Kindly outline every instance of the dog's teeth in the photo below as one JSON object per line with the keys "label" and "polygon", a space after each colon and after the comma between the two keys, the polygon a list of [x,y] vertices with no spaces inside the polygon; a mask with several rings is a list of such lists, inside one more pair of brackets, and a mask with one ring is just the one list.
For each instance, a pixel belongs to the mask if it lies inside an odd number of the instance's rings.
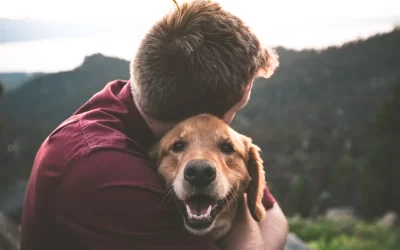
{"label": "dog's teeth", "polygon": [[204,219],[208,219],[210,216],[212,209],[212,205],[209,205],[208,209],[207,210],[204,214],[198,214],[192,213],[192,212],[189,205],[186,205],[187,215],[188,213],[188,219],[195,219],[199,220]]}
{"label": "dog's teeth", "polygon": [[187,214],[188,212],[188,217],[189,219],[193,219],[194,217],[194,215],[191,211],[189,206],[187,205],[186,204]]}
{"label": "dog's teeth", "polygon": [[209,217],[212,209],[212,205],[209,205],[208,209],[206,213],[206,217]]}
{"label": "dog's teeth", "polygon": [[187,213],[190,214],[191,214],[191,211],[189,206],[187,205],[186,204]]}

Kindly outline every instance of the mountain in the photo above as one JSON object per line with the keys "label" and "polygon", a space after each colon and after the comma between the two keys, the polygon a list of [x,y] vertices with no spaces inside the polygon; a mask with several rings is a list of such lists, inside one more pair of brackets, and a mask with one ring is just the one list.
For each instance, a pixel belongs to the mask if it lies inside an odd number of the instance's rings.
{"label": "mountain", "polygon": [[[250,103],[237,116],[232,126],[240,132],[249,135],[262,148],[268,183],[283,207],[287,211],[294,207],[289,198],[293,196],[293,187],[307,187],[307,195],[312,195],[307,205],[312,207],[318,194],[327,190],[336,195],[339,204],[357,206],[359,189],[358,166],[358,160],[369,155],[375,142],[375,136],[372,126],[377,112],[384,101],[390,97],[392,88],[396,80],[400,78],[400,29],[395,29],[389,33],[377,35],[368,39],[350,42],[340,47],[330,47],[323,50],[310,50],[296,51],[283,48],[277,48],[281,63],[279,70],[268,80],[257,79]],[[0,175],[0,184],[4,187],[4,182],[12,182],[28,176],[37,149],[46,136],[60,123],[111,80],[129,78],[128,61],[96,54],[86,58],[82,65],[70,71],[38,76],[30,80],[16,90],[5,94],[0,109],[1,116],[5,123],[0,135],[0,162],[4,167],[3,176]],[[339,183],[349,179],[349,190],[341,191]]]}
{"label": "mountain", "polygon": [[12,72],[8,73],[0,73],[0,80],[3,84],[5,91],[15,90],[17,88],[26,81],[36,76],[41,75],[41,73],[37,72],[33,73],[15,72]]}
{"label": "mountain", "polygon": [[23,121],[41,119],[40,126],[47,131],[53,128],[62,120],[72,113],[92,95],[104,87],[107,82],[119,78],[129,78],[129,63],[124,60],[106,57],[101,54],[95,54],[85,58],[83,64],[71,71],[62,72],[38,76],[25,84],[16,91],[5,94],[1,110],[3,111],[8,124],[13,124],[14,127],[25,126]]}
{"label": "mountain", "polygon": [[[374,122],[384,100],[391,97],[393,87],[400,79],[400,29],[398,28],[389,33],[375,36],[365,40],[351,42],[339,47],[333,47],[318,51],[313,50],[295,51],[277,48],[281,59],[281,66],[271,79],[257,81],[250,103],[238,115],[233,125],[241,132],[249,135],[261,146],[270,184],[276,191],[277,196],[281,196],[281,203],[289,210],[297,205],[290,202],[289,194],[296,183],[309,183],[313,202],[318,202],[318,195],[324,191],[328,191],[336,197],[336,205],[357,206],[361,203],[361,176],[364,166],[364,159],[369,157],[376,143]],[[347,177],[350,184],[342,184]],[[311,210],[312,203],[307,209]],[[302,196],[302,200],[309,199]]]}
{"label": "mountain", "polygon": [[[390,93],[390,89],[399,76],[400,72],[400,39],[400,29],[395,29],[390,34],[377,35],[366,40],[350,42],[340,47],[332,47],[320,51],[310,50],[305,50],[298,52],[281,48],[277,49],[281,63],[279,68],[272,78],[267,80],[258,80],[255,84],[255,90],[250,103],[237,117],[235,126],[252,135],[271,152],[277,148],[272,142],[280,143],[283,133],[290,137],[294,135],[297,147],[304,143],[308,145],[307,148],[313,148],[313,136],[317,133],[329,134],[333,136],[350,135],[349,140],[356,136],[360,136],[367,131],[379,105]],[[358,145],[354,141],[354,150],[366,145]]]}

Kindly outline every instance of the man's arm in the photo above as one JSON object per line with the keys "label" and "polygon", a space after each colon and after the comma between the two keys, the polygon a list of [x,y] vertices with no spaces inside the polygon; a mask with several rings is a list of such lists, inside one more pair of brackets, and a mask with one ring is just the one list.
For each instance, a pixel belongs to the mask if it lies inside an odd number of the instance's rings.
{"label": "man's arm", "polygon": [[288,226],[288,222],[279,205],[276,201],[274,205],[271,209],[267,210],[266,216],[264,220],[259,223],[259,224],[265,247],[262,249],[274,250],[278,250],[284,249],[286,242],[288,234],[289,227]]}
{"label": "man's arm", "polygon": [[[260,222],[258,223],[253,219],[247,206],[246,195],[244,199],[239,205],[237,214],[232,228],[230,232],[218,242],[221,248],[229,250],[244,250],[248,249],[255,250],[280,250],[284,249],[288,233],[288,223],[286,218],[277,202],[275,202],[268,207],[268,203],[264,202],[264,206],[266,206],[267,210],[265,218]],[[267,189],[265,195],[270,195]]]}
{"label": "man's arm", "polygon": [[90,154],[75,164],[67,174],[57,190],[53,211],[57,225],[67,231],[82,244],[93,250],[112,250],[153,249],[172,249],[177,250],[182,249],[218,249],[210,238],[190,235],[184,228],[181,215],[166,195],[164,189],[159,181],[155,172],[147,161],[127,153],[111,150],[101,150]]}
{"label": "man's arm", "polygon": [[286,243],[287,238],[289,229],[288,222],[285,216],[278,203],[270,192],[270,191],[267,185],[264,192],[263,200],[263,204],[266,209],[266,216],[264,220],[259,223],[259,225],[264,244],[265,247],[263,249],[273,250],[278,249],[283,249]]}

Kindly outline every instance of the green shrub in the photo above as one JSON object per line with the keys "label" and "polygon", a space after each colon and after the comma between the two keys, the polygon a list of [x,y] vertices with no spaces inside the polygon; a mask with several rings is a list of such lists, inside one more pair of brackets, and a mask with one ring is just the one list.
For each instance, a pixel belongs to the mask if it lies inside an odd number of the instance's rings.
{"label": "green shrub", "polygon": [[319,218],[315,220],[304,220],[299,217],[294,217],[289,219],[290,227],[290,231],[293,232],[309,245],[314,250],[396,250],[400,249],[400,230],[381,227],[375,223],[369,223],[352,220],[338,220],[336,221]]}

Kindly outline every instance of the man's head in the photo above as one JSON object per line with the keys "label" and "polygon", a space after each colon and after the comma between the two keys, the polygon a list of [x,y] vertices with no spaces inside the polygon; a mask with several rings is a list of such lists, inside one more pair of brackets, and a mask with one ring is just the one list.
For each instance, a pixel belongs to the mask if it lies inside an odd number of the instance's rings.
{"label": "man's head", "polygon": [[160,121],[179,121],[192,116],[203,113],[210,113],[230,123],[236,112],[246,104],[249,98],[254,78],[258,76],[269,77],[278,65],[277,56],[272,50],[262,46],[258,39],[240,19],[224,10],[216,3],[204,0],[195,0],[183,4],[165,16],[153,26],[144,38],[131,65],[132,91],[135,100],[146,115]]}

